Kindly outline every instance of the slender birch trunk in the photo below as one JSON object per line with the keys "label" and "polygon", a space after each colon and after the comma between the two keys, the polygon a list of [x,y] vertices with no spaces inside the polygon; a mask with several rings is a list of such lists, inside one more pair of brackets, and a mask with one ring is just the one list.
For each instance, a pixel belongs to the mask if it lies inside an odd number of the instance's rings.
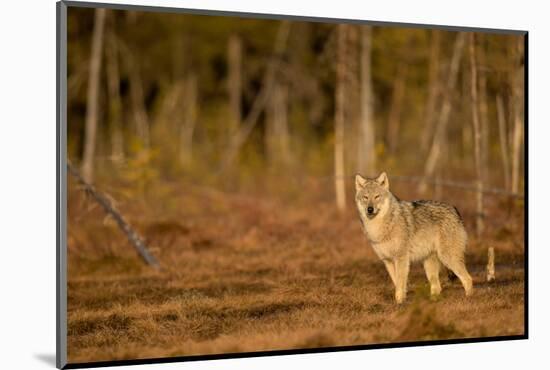
{"label": "slender birch trunk", "polygon": [[[435,199],[443,199],[443,191],[444,187],[442,183],[444,179],[444,166],[437,166],[434,175],[435,179],[434,190],[434,195]],[[443,163],[449,163],[449,152],[448,148],[449,142],[448,132],[444,132],[441,137],[441,141],[440,145],[441,147],[440,162]]]}
{"label": "slender birch trunk", "polygon": [[106,68],[108,84],[109,108],[109,115],[111,139],[111,158],[115,164],[121,163],[124,159],[124,142],[122,130],[122,105],[120,91],[120,77],[118,55],[118,49],[116,37],[113,29],[108,40],[108,44],[106,50]]}
{"label": "slender birch trunk", "polygon": [[499,134],[501,154],[503,168],[504,178],[504,189],[511,190],[510,183],[510,168],[509,151],[509,147],[507,137],[507,127],[505,117],[504,108],[501,95],[497,95],[496,99],[497,113],[498,122],[499,128]]}
{"label": "slender birch trunk", "polygon": [[278,103],[277,117],[276,124],[277,136],[279,139],[279,144],[282,163],[286,166],[290,166],[293,158],[290,146],[290,138],[288,122],[288,86],[280,86],[276,96]]}
{"label": "slender birch trunk", "polygon": [[479,118],[479,114],[478,83],[474,33],[470,33],[469,47],[470,65],[470,73],[471,81],[470,85],[471,91],[471,104],[472,118],[474,133],[474,146],[475,156],[476,178],[476,186],[478,191],[476,193],[476,229],[478,237],[482,234],[484,228],[483,217],[483,192],[482,169],[482,155],[481,150],[482,142],[481,123]]}
{"label": "slender birch trunk", "polygon": [[341,23],[338,28],[337,61],[335,99],[335,139],[334,158],[335,180],[336,204],[339,211],[343,212],[346,207],[345,187],[344,138],[345,102],[345,88],[346,66],[346,47],[347,25]]}
{"label": "slender birch trunk", "polygon": [[183,124],[180,130],[180,157],[181,161],[184,166],[189,166],[192,161],[192,157],[193,135],[196,124],[197,116],[197,79],[195,74],[191,74],[186,80],[184,90],[184,115]]}
{"label": "slender birch trunk", "polygon": [[180,30],[174,34],[172,42],[172,77],[174,81],[181,81],[184,77],[184,73],[188,64],[188,60],[187,56],[189,56],[190,52],[188,49],[188,40],[190,36],[186,34]]}
{"label": "slender birch trunk", "polygon": [[[515,193],[519,192],[520,168],[521,149],[523,132],[521,113],[515,113],[514,122],[513,140],[512,155],[512,192]],[[514,107],[519,111],[521,109],[518,107]]]}
{"label": "slender birch trunk", "polygon": [[290,22],[286,21],[282,21],[277,33],[275,42],[273,55],[267,67],[262,87],[255,99],[249,113],[239,128],[231,138],[229,147],[222,160],[221,171],[224,172],[234,163],[238,156],[240,149],[252,131],[259,119],[262,112],[265,108],[271,96],[277,72],[281,63],[281,56],[285,50],[290,31]]}
{"label": "slender birch trunk", "polygon": [[[434,173],[442,150],[442,139],[445,132],[446,132],[451,110],[451,97],[455,87],[457,79],[459,67],[465,40],[465,34],[461,32],[457,35],[453,49],[453,53],[449,70],[447,84],[443,93],[443,102],[440,114],[437,123],[432,143],[424,169],[424,177],[427,178],[431,177]],[[425,192],[427,184],[426,181],[422,181],[419,185],[418,192]]]}
{"label": "slender birch trunk", "polygon": [[[490,133],[488,104],[487,99],[487,73],[485,68],[480,70],[477,68],[479,96],[479,112],[481,135],[481,180],[485,185],[490,180],[488,176],[489,150],[489,137]],[[484,67],[486,63],[485,49],[482,47],[478,47],[476,52],[479,57],[477,59],[480,66]],[[484,36],[481,34],[475,36],[479,38],[478,46],[483,46]]]}
{"label": "slender birch trunk", "polygon": [[137,136],[141,141],[142,146],[147,151],[150,147],[150,130],[149,117],[146,110],[143,86],[138,59],[132,50],[125,44],[121,42],[119,45],[129,76],[129,85],[131,106],[135,129]]}
{"label": "slender birch trunk", "polygon": [[375,130],[373,115],[373,98],[371,62],[372,56],[372,28],[369,26],[361,26],[361,33],[360,80],[360,120],[357,164],[358,172],[366,175],[373,176],[376,170]]}
{"label": "slender birch trunk", "polygon": [[515,47],[515,52],[517,61],[513,73],[513,105],[514,125],[512,145],[512,192],[517,193],[519,192],[520,183],[521,151],[523,132],[523,100],[524,78],[523,68],[521,66],[521,60],[523,56],[523,38],[519,37]]}
{"label": "slender birch trunk", "polygon": [[432,134],[434,130],[435,118],[437,109],[436,108],[437,96],[438,98],[440,87],[439,79],[440,69],[440,55],[441,33],[437,30],[431,30],[431,41],[429,63],[429,87],[428,96],[425,109],[425,124],[421,138],[421,142],[422,148],[427,147],[433,137]]}
{"label": "slender birch trunk", "polygon": [[85,139],[82,167],[83,179],[88,182],[93,182],[94,168],[94,161],[98,120],[99,100],[99,83],[101,68],[101,61],[103,44],[106,9],[102,8],[95,9],[94,27],[92,39],[89,76],[87,94],[87,102],[85,126]]}
{"label": "slender birch trunk", "polygon": [[240,126],[242,118],[241,108],[242,90],[242,43],[241,38],[237,35],[231,35],[228,41],[228,85],[227,87],[229,95],[230,116],[229,123],[229,137],[231,137],[239,126]]}
{"label": "slender birch trunk", "polygon": [[396,76],[394,80],[392,98],[388,120],[387,133],[387,139],[390,153],[394,154],[398,145],[402,105],[404,96],[406,75],[407,66],[403,63],[399,65]]}
{"label": "slender birch trunk", "polygon": [[[473,137],[474,137],[472,125],[470,123],[471,120],[468,116],[468,121],[461,125],[462,131],[462,149],[463,151],[462,156],[465,161],[475,161],[473,153]],[[461,104],[463,105],[462,110],[469,114],[471,112],[467,112],[469,108],[470,84],[470,80],[466,73],[464,73],[464,77],[460,80],[461,86],[456,89],[460,90],[459,94],[467,98],[462,99]]]}
{"label": "slender birch trunk", "polygon": [[141,141],[144,149],[147,150],[150,148],[150,139],[149,118],[145,106],[145,99],[143,89],[143,84],[137,61],[134,57],[129,61],[130,67],[130,94],[134,119],[137,135]]}
{"label": "slender birch trunk", "polygon": [[272,97],[268,105],[266,122],[265,139],[268,155],[269,164],[276,165],[281,164],[285,166],[290,165],[291,161],[288,127],[288,119],[287,115],[288,109],[288,103],[287,99],[288,91],[287,87],[277,82],[273,89]]}

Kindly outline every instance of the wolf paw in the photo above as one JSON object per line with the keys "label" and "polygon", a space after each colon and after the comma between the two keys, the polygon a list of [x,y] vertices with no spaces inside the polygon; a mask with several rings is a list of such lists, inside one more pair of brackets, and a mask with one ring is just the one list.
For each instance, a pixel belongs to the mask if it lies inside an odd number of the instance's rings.
{"label": "wolf paw", "polygon": [[403,304],[406,298],[407,297],[403,294],[396,293],[395,297],[396,303],[400,305]]}
{"label": "wolf paw", "polygon": [[431,287],[430,292],[430,293],[432,297],[436,297],[440,295],[442,289],[440,288],[442,287]]}

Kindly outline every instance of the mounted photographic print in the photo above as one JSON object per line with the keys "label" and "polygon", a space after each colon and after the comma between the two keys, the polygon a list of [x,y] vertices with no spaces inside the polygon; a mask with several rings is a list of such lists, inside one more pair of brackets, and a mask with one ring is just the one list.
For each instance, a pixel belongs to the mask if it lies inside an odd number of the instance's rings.
{"label": "mounted photographic print", "polygon": [[527,32],[423,25],[74,2],[58,2],[58,367],[80,367],[364,349],[527,338],[527,113],[526,108]]}

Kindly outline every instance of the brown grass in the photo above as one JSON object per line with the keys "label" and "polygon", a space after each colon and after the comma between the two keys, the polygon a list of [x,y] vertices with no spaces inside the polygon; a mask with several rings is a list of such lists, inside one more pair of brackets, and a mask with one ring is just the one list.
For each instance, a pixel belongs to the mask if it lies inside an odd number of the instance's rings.
{"label": "brown grass", "polygon": [[[431,302],[427,281],[420,266],[415,265],[411,270],[408,301],[401,307],[393,303],[393,290],[387,274],[362,235],[353,209],[343,216],[336,214],[328,193],[309,192],[309,196],[291,200],[269,196],[233,194],[187,185],[166,185],[161,194],[152,201],[136,202],[106,186],[119,202],[118,206],[145,237],[164,268],[160,273],[145,267],[114,224],[69,182],[69,217],[68,355],[70,362],[76,362],[331,346],[522,334],[524,329],[523,217],[520,206],[513,205],[508,215],[498,200],[493,200],[487,235],[483,240],[471,239],[467,260],[476,288],[474,296],[466,299],[459,283],[448,281],[442,272],[443,290],[441,298]],[[489,243],[497,249],[497,282],[490,284],[485,282],[486,247]],[[467,203],[460,207],[470,231],[472,222]]]}

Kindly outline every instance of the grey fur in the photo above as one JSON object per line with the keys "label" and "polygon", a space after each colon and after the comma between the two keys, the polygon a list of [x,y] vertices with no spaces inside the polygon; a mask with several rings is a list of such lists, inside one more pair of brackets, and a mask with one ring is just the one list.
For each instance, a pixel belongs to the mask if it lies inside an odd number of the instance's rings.
{"label": "grey fur", "polygon": [[398,199],[389,189],[389,182],[387,174],[383,173],[375,179],[364,178],[360,175],[355,175],[356,195],[355,199],[364,232],[377,255],[384,263],[395,287],[395,300],[401,304],[406,298],[409,267],[411,262],[423,262],[427,277],[430,283],[432,296],[438,295],[441,291],[439,276],[440,262],[453,272],[460,280],[468,296],[473,292],[472,280],[465,266],[464,255],[467,242],[467,234],[461,217],[456,208],[443,202],[425,200],[409,202]]}

